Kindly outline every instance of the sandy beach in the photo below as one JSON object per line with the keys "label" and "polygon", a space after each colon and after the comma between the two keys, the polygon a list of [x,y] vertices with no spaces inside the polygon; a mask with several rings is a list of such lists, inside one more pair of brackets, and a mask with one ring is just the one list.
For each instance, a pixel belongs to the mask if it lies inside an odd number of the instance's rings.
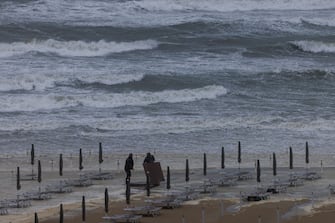
{"label": "sandy beach", "polygon": [[[161,209],[159,216],[142,218],[141,222],[151,223],[156,222],[166,223],[171,222],[200,222],[204,221],[209,223],[228,222],[286,222],[331,222],[334,215],[335,199],[330,195],[328,186],[334,182],[335,176],[334,167],[319,167],[311,165],[307,171],[322,175],[322,179],[314,180],[305,180],[302,185],[294,187],[288,187],[286,192],[269,195],[269,199],[255,202],[241,201],[241,195],[247,195],[260,188],[265,188],[271,186],[274,180],[284,180],[291,174],[302,174],[307,172],[302,161],[291,172],[287,167],[283,167],[286,163],[279,159],[278,175],[274,177],[269,163],[264,156],[260,183],[256,183],[255,168],[250,168],[253,164],[252,156],[246,154],[248,162],[242,163],[240,172],[248,172],[252,175],[250,179],[239,181],[234,185],[227,187],[216,185],[212,193],[198,193],[196,197],[182,202],[180,207],[172,209]],[[157,187],[153,187],[149,197],[146,196],[146,191],[144,186],[131,187],[131,196],[129,206],[125,201],[125,186],[124,179],[125,175],[122,170],[124,154],[119,154],[112,157],[104,156],[105,161],[110,159],[114,162],[105,162],[100,167],[102,171],[112,174],[112,179],[100,180],[93,180],[91,186],[85,187],[73,187],[71,193],[51,193],[51,199],[30,201],[31,206],[24,208],[7,208],[8,214],[0,217],[2,223],[28,223],[34,221],[34,212],[38,213],[39,221],[45,223],[52,223],[59,222],[59,204],[64,204],[64,222],[82,222],[81,215],[81,202],[82,196],[86,196],[86,222],[98,223],[103,222],[104,210],[104,191],[106,187],[109,192],[109,216],[128,213],[124,208],[143,206],[148,204],[147,200],[159,199],[171,194],[178,193],[194,188],[202,188],[205,182],[214,182],[228,174],[238,170],[238,164],[228,160],[228,165],[232,166],[224,169],[220,169],[217,155],[213,154],[208,155],[209,163],[206,176],[203,175],[202,162],[202,155],[196,154],[188,155],[191,165],[189,182],[185,182],[184,157],[171,155],[156,155],[157,159],[162,161],[162,169],[166,176],[166,163],[171,163],[171,190],[166,190],[166,180]],[[24,193],[35,192],[40,188],[43,192],[48,185],[59,185],[61,181],[65,182],[89,173],[98,173],[99,166],[97,163],[95,154],[85,154],[84,170],[79,172],[77,165],[78,157],[65,157],[64,174],[61,178],[58,174],[58,165],[55,160],[50,163],[50,156],[42,156],[38,158],[44,161],[43,179],[41,183],[26,180],[21,182],[22,188],[18,192],[15,187],[16,183],[15,166],[21,162],[23,179],[31,173],[31,165],[26,161],[27,157],[3,158],[2,165],[11,165],[13,171],[1,171],[2,179],[6,179],[1,187],[1,200],[12,199],[18,195],[22,197]],[[135,171],[133,171],[132,182],[143,185],[145,181],[144,172],[142,168],[143,155],[137,154],[135,158]]]}

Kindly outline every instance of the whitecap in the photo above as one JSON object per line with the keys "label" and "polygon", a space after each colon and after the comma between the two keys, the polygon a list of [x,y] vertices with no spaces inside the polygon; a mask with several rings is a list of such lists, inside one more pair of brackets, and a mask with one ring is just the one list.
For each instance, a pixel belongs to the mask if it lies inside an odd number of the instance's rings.
{"label": "whitecap", "polygon": [[26,42],[0,43],[0,57],[8,57],[25,54],[30,52],[49,53],[57,54],[57,55],[69,57],[95,57],[104,56],[113,53],[118,53],[131,51],[138,50],[148,50],[156,48],[160,44],[154,40],[142,40],[130,42],[119,42],[109,41],[102,40],[94,42],[76,41],[60,41],[52,39],[44,40],[38,40],[34,39],[33,41]]}
{"label": "whitecap", "polygon": [[200,88],[177,90],[166,90],[158,92],[136,91],[125,93],[112,93],[106,94],[104,93],[80,92],[76,94],[68,94],[66,95],[54,93],[50,94],[35,94],[13,95],[8,95],[0,97],[0,111],[4,112],[21,111],[51,110],[79,106],[83,106],[97,108],[112,108],[126,106],[146,106],[151,104],[164,103],[173,103],[190,102],[205,99],[214,99],[220,96],[227,94],[227,89],[222,86],[211,85]]}
{"label": "whitecap", "polygon": [[293,41],[292,44],[297,47],[301,50],[306,52],[317,53],[335,53],[335,43],[329,43],[317,41]]}

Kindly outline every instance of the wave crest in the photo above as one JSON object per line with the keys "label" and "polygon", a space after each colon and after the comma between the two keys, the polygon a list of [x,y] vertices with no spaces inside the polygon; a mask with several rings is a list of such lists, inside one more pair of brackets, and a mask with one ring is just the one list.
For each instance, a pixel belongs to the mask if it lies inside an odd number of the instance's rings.
{"label": "wave crest", "polygon": [[[306,0],[209,0],[205,1],[193,0],[146,0],[124,1],[99,1],[87,0],[83,2],[79,1],[64,1],[45,0],[41,1],[32,1],[26,4],[22,4],[18,7],[17,3],[11,3],[3,5],[2,11],[3,17],[7,19],[0,22],[6,24],[15,21],[20,22],[35,21],[52,22],[64,24],[90,24],[96,26],[120,25],[137,26],[161,24],[166,24],[179,23],[183,21],[192,19],[195,16],[190,16],[189,12],[193,13],[197,11],[231,12],[236,11],[269,10],[312,10],[335,9],[335,1],[331,0],[320,0],[316,1]],[[187,11],[185,16],[172,15],[166,14],[162,17],[162,13],[176,11],[180,12]]]}
{"label": "wave crest", "polygon": [[328,43],[316,41],[292,41],[291,44],[301,50],[306,52],[317,53],[335,53],[335,43]]}
{"label": "wave crest", "polygon": [[301,19],[301,22],[309,25],[320,26],[333,27],[331,28],[335,27],[335,21],[334,19],[326,18],[323,19],[321,18],[307,19],[303,18],[305,19]]}
{"label": "wave crest", "polygon": [[330,0],[321,0],[316,3],[312,1],[308,0],[289,0],[291,1],[283,0],[233,0],[229,1],[215,0],[204,1],[192,0],[181,1],[177,0],[145,0],[143,1],[136,1],[135,4],[137,4],[139,8],[144,9],[148,11],[168,11],[191,10],[199,10],[227,12],[232,11],[240,11],[263,10],[306,10],[327,9],[335,7],[334,1]]}
{"label": "wave crest", "polygon": [[52,74],[41,74],[37,75],[29,74],[21,74],[13,75],[10,77],[6,76],[0,79],[0,92],[23,91],[33,91],[31,90],[41,91],[59,86],[68,86],[72,87],[77,83],[87,85],[94,85],[94,84],[110,86],[120,84],[129,83],[142,80],[145,75],[143,74],[107,74],[103,72],[93,75],[90,73],[82,73],[75,78],[70,74],[63,74],[59,75],[58,73]]}
{"label": "wave crest", "polygon": [[210,85],[201,88],[177,90],[168,90],[156,92],[139,91],[127,93],[112,93],[108,94],[98,93],[92,95],[91,93],[87,94],[65,95],[51,94],[47,95],[39,94],[35,95],[28,94],[19,96],[15,95],[3,97],[0,97],[0,112],[28,111],[47,110],[59,109],[78,106],[83,106],[97,108],[112,108],[126,106],[146,106],[151,104],[164,103],[173,103],[190,102],[205,99],[214,99],[220,96],[227,94],[227,89],[222,86],[214,85]]}
{"label": "wave crest", "polygon": [[109,42],[102,40],[94,42],[76,41],[60,41],[52,39],[46,40],[34,40],[30,42],[22,42],[4,43],[0,43],[0,57],[8,57],[12,56],[25,54],[29,52],[52,53],[62,56],[79,57],[93,57],[104,56],[113,53],[118,53],[137,50],[148,50],[156,48],[160,44],[154,40],[142,40],[130,42],[115,42],[113,41]]}

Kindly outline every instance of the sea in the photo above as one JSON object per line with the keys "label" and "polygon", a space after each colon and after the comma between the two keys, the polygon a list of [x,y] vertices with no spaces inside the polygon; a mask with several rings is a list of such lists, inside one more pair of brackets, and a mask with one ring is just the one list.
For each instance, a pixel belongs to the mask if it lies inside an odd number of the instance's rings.
{"label": "sea", "polygon": [[1,0],[0,6],[0,155],[26,154],[34,143],[37,152],[47,154],[76,153],[80,147],[86,152],[97,150],[99,141],[108,153],[125,152],[144,153],[148,152],[181,154],[192,153],[220,153],[223,145],[227,152],[235,152],[239,140],[244,153],[259,153],[286,152],[290,146],[298,153],[304,154],[306,141],[312,154],[335,154],[335,1],[329,0],[99,0]]}

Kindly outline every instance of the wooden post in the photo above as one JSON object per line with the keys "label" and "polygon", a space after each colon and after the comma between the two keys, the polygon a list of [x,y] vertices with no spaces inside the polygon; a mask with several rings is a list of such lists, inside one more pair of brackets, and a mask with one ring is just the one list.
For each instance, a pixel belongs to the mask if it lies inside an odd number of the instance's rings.
{"label": "wooden post", "polygon": [[206,176],[207,174],[207,162],[206,153],[204,153],[203,156],[203,175]]}

